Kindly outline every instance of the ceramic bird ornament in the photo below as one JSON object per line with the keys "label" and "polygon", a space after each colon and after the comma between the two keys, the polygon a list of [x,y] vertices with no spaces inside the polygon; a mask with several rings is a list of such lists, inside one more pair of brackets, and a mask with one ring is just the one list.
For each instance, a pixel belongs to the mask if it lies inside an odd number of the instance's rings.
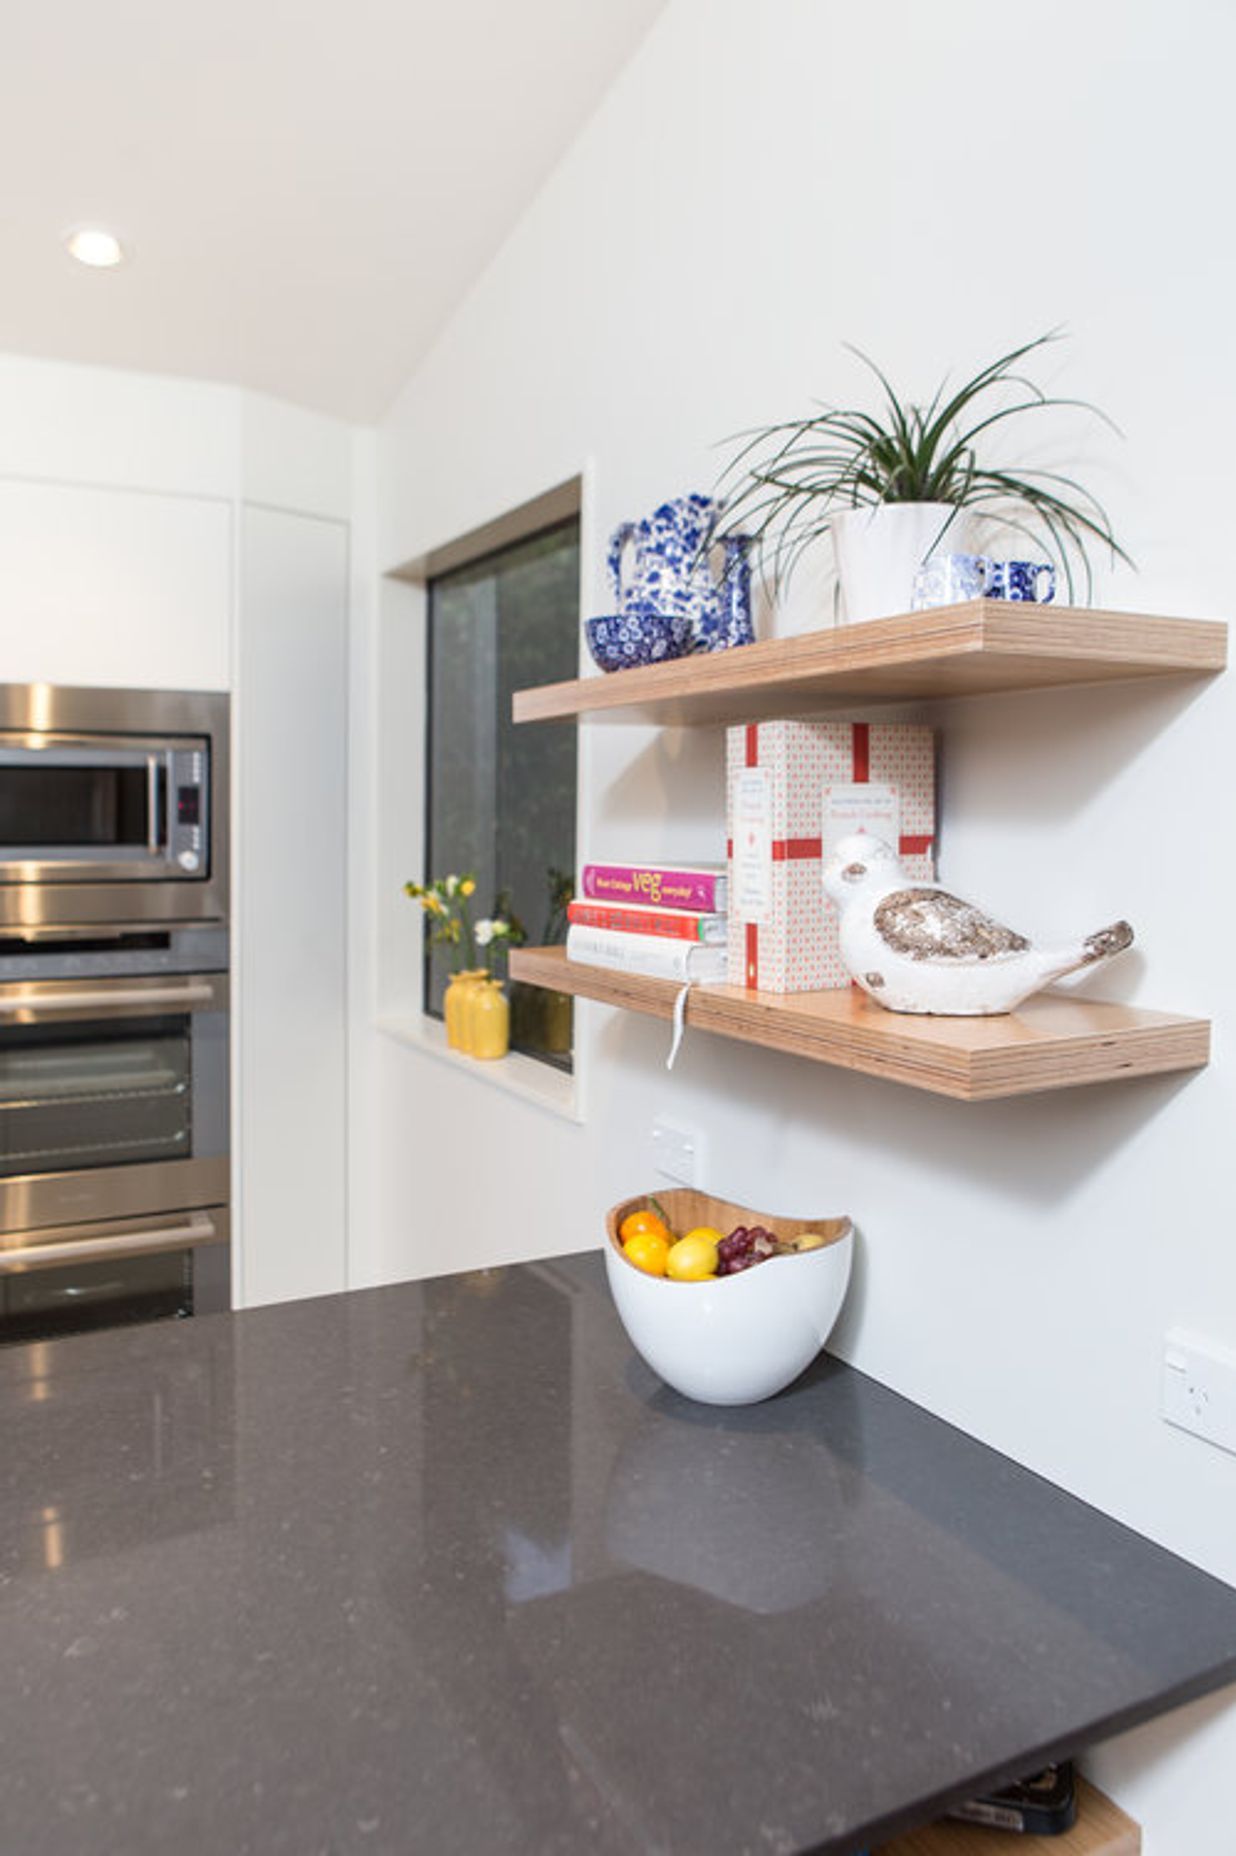
{"label": "ceramic bird ornament", "polygon": [[841,839],[823,871],[824,888],[839,910],[841,958],[856,982],[878,1003],[895,1012],[960,1016],[1005,1014],[1038,989],[1069,973],[1106,959],[1132,945],[1133,928],[1123,920],[1068,945],[1040,946],[939,886],[910,878],[892,848],[876,835],[860,834]]}

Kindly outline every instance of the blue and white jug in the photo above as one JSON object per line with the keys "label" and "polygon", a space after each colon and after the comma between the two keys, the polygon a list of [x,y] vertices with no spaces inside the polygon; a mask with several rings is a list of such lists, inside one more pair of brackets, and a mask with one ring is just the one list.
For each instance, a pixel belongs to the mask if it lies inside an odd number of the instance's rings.
{"label": "blue and white jug", "polygon": [[[608,564],[617,610],[633,620],[652,612],[681,623],[687,635],[687,650],[710,651],[753,642],[749,539],[738,535],[714,539],[722,504],[697,492],[665,503],[643,520],[623,523],[610,539]],[[713,553],[719,547],[722,558],[714,574]]]}

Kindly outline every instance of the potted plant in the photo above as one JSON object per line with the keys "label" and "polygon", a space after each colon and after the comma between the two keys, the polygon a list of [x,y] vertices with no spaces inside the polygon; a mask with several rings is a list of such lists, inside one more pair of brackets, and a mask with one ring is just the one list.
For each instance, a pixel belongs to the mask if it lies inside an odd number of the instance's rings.
{"label": "potted plant", "polygon": [[455,1050],[464,1048],[463,1016],[465,996],[470,986],[484,974],[472,965],[476,947],[471,917],[471,899],[476,889],[476,877],[469,873],[432,879],[425,886],[410,880],[404,884],[404,893],[420,903],[428,925],[430,945],[440,945],[446,949],[450,965],[450,975],[443,1003],[448,1045]]}
{"label": "potted plant", "polygon": [[1089,402],[1050,396],[1019,370],[1026,358],[1058,338],[1055,330],[1002,355],[954,390],[943,382],[926,405],[907,400],[869,357],[853,349],[884,391],[884,405],[876,412],[828,405],[805,417],[748,432],[721,481],[737,485],[727,498],[725,528],[752,536],[774,585],[784,582],[805,550],[827,533],[831,537],[849,621],[909,610],[915,573],[924,559],[955,535],[960,511],[991,517],[1054,556],[1073,602],[1079,575],[1089,600],[1093,586],[1089,549],[1095,542],[1132,566],[1099,501],[1074,478],[1049,469],[1004,467],[985,460],[991,435],[1036,413],[1071,407],[1112,423]]}

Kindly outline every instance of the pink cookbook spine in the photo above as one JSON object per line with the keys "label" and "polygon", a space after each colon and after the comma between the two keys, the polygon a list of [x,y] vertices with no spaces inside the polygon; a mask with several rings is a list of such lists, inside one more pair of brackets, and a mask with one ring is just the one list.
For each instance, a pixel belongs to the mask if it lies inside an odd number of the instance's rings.
{"label": "pink cookbook spine", "polygon": [[705,913],[720,912],[724,905],[719,900],[720,873],[664,867],[586,864],[582,871],[583,896],[599,901],[645,904],[655,907],[689,910]]}

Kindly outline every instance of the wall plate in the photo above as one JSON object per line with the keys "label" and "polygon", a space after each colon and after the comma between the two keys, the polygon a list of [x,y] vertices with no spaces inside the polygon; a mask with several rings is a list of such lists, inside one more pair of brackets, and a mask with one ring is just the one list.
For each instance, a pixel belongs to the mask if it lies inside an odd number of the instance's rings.
{"label": "wall plate", "polygon": [[1192,1331],[1172,1327],[1165,1337],[1162,1383],[1162,1415],[1166,1421],[1236,1454],[1236,1351]]}
{"label": "wall plate", "polygon": [[697,1130],[689,1129],[658,1117],[652,1125],[651,1136],[652,1162],[654,1170],[662,1176],[684,1186],[698,1188],[703,1170],[703,1135]]}

